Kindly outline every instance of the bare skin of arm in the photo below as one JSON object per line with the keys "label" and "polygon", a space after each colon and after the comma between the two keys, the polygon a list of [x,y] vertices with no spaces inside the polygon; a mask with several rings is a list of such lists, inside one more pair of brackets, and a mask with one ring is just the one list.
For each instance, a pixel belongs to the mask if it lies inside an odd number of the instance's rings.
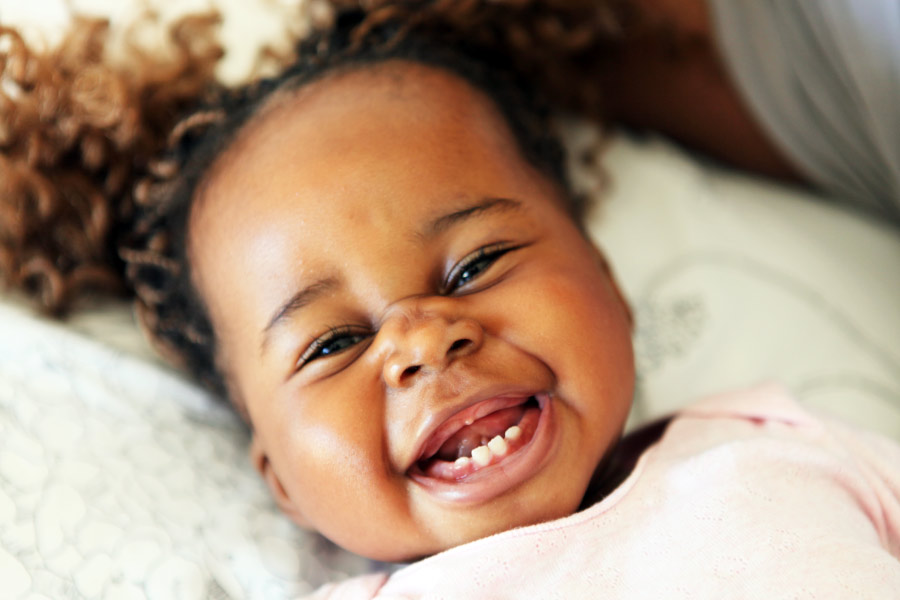
{"label": "bare skin of arm", "polygon": [[643,23],[639,32],[616,53],[600,60],[597,76],[602,87],[606,114],[613,120],[632,127],[658,130],[687,145],[731,165],[760,174],[795,183],[804,181],[803,177],[771,141],[757,122],[731,81],[716,47],[708,10],[704,0],[635,0],[643,15]]}

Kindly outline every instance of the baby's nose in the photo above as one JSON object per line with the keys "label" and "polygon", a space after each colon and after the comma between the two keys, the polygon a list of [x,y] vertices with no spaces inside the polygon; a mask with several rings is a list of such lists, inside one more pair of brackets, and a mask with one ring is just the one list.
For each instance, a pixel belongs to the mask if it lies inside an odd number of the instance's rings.
{"label": "baby's nose", "polygon": [[416,378],[427,374],[444,370],[455,360],[476,352],[483,344],[484,330],[476,320],[456,315],[446,309],[446,303],[437,302],[430,306],[423,302],[417,302],[412,306],[393,312],[382,326],[379,335],[388,346],[383,368],[383,378],[390,387],[401,388],[411,385]]}

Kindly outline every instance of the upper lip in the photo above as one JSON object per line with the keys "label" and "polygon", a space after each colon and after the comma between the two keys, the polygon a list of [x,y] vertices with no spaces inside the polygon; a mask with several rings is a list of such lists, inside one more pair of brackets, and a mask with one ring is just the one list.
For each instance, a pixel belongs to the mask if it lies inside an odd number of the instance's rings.
{"label": "upper lip", "polygon": [[430,414],[423,423],[417,438],[415,458],[411,466],[422,460],[435,454],[446,441],[466,425],[468,420],[474,421],[499,410],[521,405],[540,392],[536,390],[510,386],[494,386],[470,395],[461,403]]}

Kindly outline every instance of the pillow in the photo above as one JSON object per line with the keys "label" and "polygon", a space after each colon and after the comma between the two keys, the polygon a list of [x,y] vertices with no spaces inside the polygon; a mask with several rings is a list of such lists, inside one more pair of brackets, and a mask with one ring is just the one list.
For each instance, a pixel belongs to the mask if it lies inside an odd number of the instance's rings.
{"label": "pillow", "polygon": [[670,412],[692,398],[773,379],[785,384],[807,406],[832,413],[856,425],[876,430],[900,440],[900,270],[900,229],[799,189],[779,185],[698,162],[661,139],[638,140],[618,138],[604,158],[612,180],[611,194],[598,208],[590,224],[591,233],[607,251],[635,312],[638,395],[632,423]]}

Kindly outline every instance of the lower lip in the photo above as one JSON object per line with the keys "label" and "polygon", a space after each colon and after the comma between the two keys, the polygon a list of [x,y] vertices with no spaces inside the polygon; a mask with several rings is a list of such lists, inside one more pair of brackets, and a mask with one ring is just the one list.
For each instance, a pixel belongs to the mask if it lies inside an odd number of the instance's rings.
{"label": "lower lip", "polygon": [[527,444],[499,461],[456,481],[451,481],[429,477],[420,472],[409,473],[410,478],[432,496],[444,501],[463,504],[474,504],[487,501],[503,494],[527,480],[540,470],[548,459],[554,448],[557,431],[553,405],[549,396],[541,393],[537,398],[540,409],[539,421],[533,436]]}

